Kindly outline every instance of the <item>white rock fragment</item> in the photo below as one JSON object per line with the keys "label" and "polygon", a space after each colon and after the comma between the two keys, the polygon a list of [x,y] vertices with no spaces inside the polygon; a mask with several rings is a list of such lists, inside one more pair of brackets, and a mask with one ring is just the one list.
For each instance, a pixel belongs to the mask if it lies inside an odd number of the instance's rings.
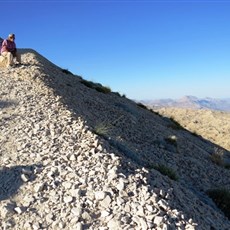
{"label": "white rock fragment", "polygon": [[168,209],[168,205],[167,201],[166,201],[162,199],[158,201],[158,205],[164,210],[166,211]]}
{"label": "white rock fragment", "polygon": [[108,222],[108,224],[107,225],[109,229],[110,230],[117,230],[121,229],[120,226],[120,222],[118,220],[112,219]]}
{"label": "white rock fragment", "polygon": [[90,214],[86,211],[84,211],[81,216],[81,218],[85,220],[86,222],[90,222],[92,218],[91,218]]}
{"label": "white rock fragment", "polygon": [[72,195],[74,197],[79,198],[81,196],[82,192],[82,190],[80,189],[76,189],[72,188],[69,192],[71,196]]}
{"label": "white rock fragment", "polygon": [[117,198],[117,203],[119,206],[123,204],[124,204],[125,200],[120,197]]}
{"label": "white rock fragment", "polygon": [[120,181],[119,179],[119,184],[116,186],[119,191],[120,191],[124,190],[125,186],[125,185],[122,179]]}
{"label": "white rock fragment", "polygon": [[188,230],[195,230],[196,228],[196,227],[190,224],[186,224],[186,225],[185,229]]}
{"label": "white rock fragment", "polygon": [[71,203],[73,201],[73,197],[71,196],[64,196],[63,200],[65,204],[66,203]]}
{"label": "white rock fragment", "polygon": [[103,191],[96,191],[95,194],[95,199],[98,200],[102,200],[106,197],[106,193]]}
{"label": "white rock fragment", "polygon": [[146,209],[151,213],[155,210],[154,209],[152,205],[146,205]]}
{"label": "white rock fragment", "polygon": [[124,211],[125,209],[125,212],[129,213],[131,211],[131,207],[129,203],[126,203],[125,206]]}
{"label": "white rock fragment", "polygon": [[136,215],[141,216],[139,217],[144,217],[145,215],[145,214],[144,210],[142,206],[139,206],[137,209]]}
{"label": "white rock fragment", "polygon": [[70,161],[75,161],[77,158],[75,154],[71,154],[71,156],[69,158]]}
{"label": "white rock fragment", "polygon": [[62,221],[61,220],[58,224],[59,228],[61,229],[65,228],[66,225],[67,224]]}
{"label": "white rock fragment", "polygon": [[27,207],[31,206],[29,205],[34,202],[34,198],[31,196],[25,196],[22,201],[23,206]]}
{"label": "white rock fragment", "polygon": [[105,195],[107,196],[101,201],[100,200],[100,205],[106,209],[110,207],[110,204],[112,200],[111,199],[109,195]]}
{"label": "white rock fragment", "polygon": [[71,214],[72,212],[75,216],[80,217],[82,213],[82,209],[79,205],[78,207],[75,207],[71,209]]}
{"label": "white rock fragment", "polygon": [[102,212],[101,210],[101,215],[102,219],[104,217],[106,217],[110,215],[110,211],[108,210],[104,210]]}
{"label": "white rock fragment", "polygon": [[42,191],[44,187],[44,183],[39,183],[34,186],[34,190],[36,193]]}
{"label": "white rock fragment", "polygon": [[33,173],[31,170],[23,168],[22,171],[23,174],[30,175]]}
{"label": "white rock fragment", "polygon": [[142,230],[147,230],[148,228],[148,226],[145,219],[143,218],[139,218],[139,224]]}
{"label": "white rock fragment", "polygon": [[28,182],[29,180],[28,176],[24,174],[21,174],[21,178],[23,182]]}
{"label": "white rock fragment", "polygon": [[164,190],[160,189],[159,194],[162,198],[164,198],[166,193],[165,192]]}
{"label": "white rock fragment", "polygon": [[62,185],[66,190],[70,189],[72,187],[72,183],[67,181],[65,182],[63,182]]}
{"label": "white rock fragment", "polygon": [[83,226],[81,222],[79,222],[74,226],[73,230],[83,230]]}
{"label": "white rock fragment", "polygon": [[117,171],[116,173],[117,169],[116,168],[112,168],[108,173],[108,181],[111,181],[117,178]]}
{"label": "white rock fragment", "polygon": [[21,208],[19,207],[14,208],[14,210],[19,214],[21,214],[23,212]]}
{"label": "white rock fragment", "polygon": [[159,226],[163,221],[163,217],[159,216],[157,216],[154,218],[154,222],[153,223],[157,226]]}
{"label": "white rock fragment", "polygon": [[33,230],[39,230],[40,228],[40,224],[38,223],[33,223],[32,226]]}

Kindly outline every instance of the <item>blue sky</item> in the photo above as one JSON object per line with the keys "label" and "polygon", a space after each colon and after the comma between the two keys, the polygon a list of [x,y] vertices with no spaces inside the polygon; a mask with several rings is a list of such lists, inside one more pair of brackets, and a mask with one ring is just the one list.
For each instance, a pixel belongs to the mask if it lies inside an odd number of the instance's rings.
{"label": "blue sky", "polygon": [[44,1],[20,1],[0,0],[1,14],[2,21],[1,25],[0,36],[4,38],[11,32],[16,33],[16,43],[19,48],[30,48],[34,49],[54,63],[63,68],[68,69],[75,74],[81,75],[85,79],[94,81],[110,87],[114,91],[123,94],[130,98],[135,99],[177,98],[187,95],[202,97],[230,98],[230,1],[198,1],[194,0],[168,1],[150,1],[123,1],[119,0],[109,1],[86,0],[82,1],[60,1]]}

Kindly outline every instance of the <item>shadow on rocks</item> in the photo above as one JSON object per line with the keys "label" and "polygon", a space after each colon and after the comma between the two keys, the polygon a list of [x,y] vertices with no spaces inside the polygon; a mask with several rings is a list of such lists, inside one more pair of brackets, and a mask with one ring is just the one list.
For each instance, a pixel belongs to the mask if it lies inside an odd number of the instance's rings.
{"label": "shadow on rocks", "polygon": [[[54,93],[67,108],[75,119],[80,117],[86,122],[88,127],[98,135],[98,139],[102,149],[107,149],[107,142],[113,149],[117,150],[115,154],[121,158],[121,162],[117,170],[117,175],[124,175],[125,178],[131,178],[134,185],[131,190],[125,196],[132,200],[138,200],[142,194],[146,194],[145,201],[150,200],[148,192],[154,194],[153,201],[149,203],[155,207],[160,219],[156,218],[153,226],[162,224],[163,216],[167,215],[169,225],[179,224],[179,215],[182,221],[189,223],[190,217],[196,223],[203,225],[208,223],[200,219],[198,212],[193,212],[193,204],[197,210],[202,207],[204,203],[212,208],[209,198],[200,191],[203,170],[202,163],[211,162],[208,157],[201,159],[202,162],[198,161],[197,168],[200,168],[196,175],[198,179],[191,180],[191,171],[188,167],[195,162],[193,160],[193,153],[200,152],[211,153],[216,145],[200,137],[194,137],[189,131],[185,130],[176,122],[159,116],[139,108],[136,103],[113,93],[104,94],[81,84],[80,78],[71,74],[64,73],[54,65],[51,64],[47,67],[42,65],[40,66],[44,76],[43,80],[46,86],[52,89]],[[120,176],[119,180],[112,190],[115,195],[123,192],[127,180]],[[211,176],[205,178],[209,184],[217,184],[215,180],[217,170],[219,173],[223,172],[211,164],[213,171]],[[171,165],[176,166],[179,179],[174,182],[169,177]],[[170,167],[161,167],[167,172],[163,173],[159,169],[155,171],[154,167],[157,162],[167,164],[171,162]],[[168,134],[176,134],[179,138],[178,144],[172,137],[168,138]],[[180,139],[184,141],[183,146],[178,151],[177,149]],[[102,124],[102,128],[99,133],[95,128],[97,124]],[[187,194],[195,200],[188,204]],[[107,129],[113,129],[113,135],[106,134]],[[149,213],[153,213],[152,208],[146,203],[146,211],[149,207]],[[173,210],[178,214],[168,214],[168,209]],[[109,120],[108,125],[103,127],[103,121]],[[144,211],[140,211],[138,215],[146,216]],[[129,214],[132,205],[130,203],[127,209]],[[114,172],[110,170],[111,177],[116,176]],[[123,123],[119,124],[120,119],[124,119]],[[137,189],[141,193],[135,195]],[[146,193],[143,184],[148,190]],[[142,176],[142,171],[147,180]],[[158,199],[154,200],[156,194]],[[141,225],[138,219],[135,220]],[[42,60],[42,56],[37,57]],[[125,220],[129,225],[129,220]],[[161,178],[159,174],[163,174]],[[183,190],[183,194],[179,193]],[[142,170],[146,168],[149,170]]]}
{"label": "shadow on rocks", "polygon": [[12,106],[15,105],[15,102],[11,101],[0,101],[0,109],[7,108]]}
{"label": "shadow on rocks", "polygon": [[5,200],[16,194],[19,188],[26,182],[35,180],[36,176],[35,175],[36,170],[42,166],[40,165],[32,165],[30,166],[24,166],[4,167],[0,167],[0,201]]}

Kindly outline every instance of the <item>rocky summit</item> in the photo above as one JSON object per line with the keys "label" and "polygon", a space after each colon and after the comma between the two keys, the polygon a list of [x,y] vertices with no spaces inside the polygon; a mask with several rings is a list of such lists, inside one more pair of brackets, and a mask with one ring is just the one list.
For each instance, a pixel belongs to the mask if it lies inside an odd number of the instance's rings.
{"label": "rocky summit", "polygon": [[108,91],[103,92],[103,86],[89,82],[55,65],[33,50],[27,49],[21,49],[23,65],[9,69],[1,68],[0,75],[0,230],[17,229],[27,230],[54,229],[80,230],[84,229],[113,230],[184,229],[188,230],[199,229],[209,230],[214,229],[225,230],[230,229],[230,221],[207,194],[208,189],[223,188],[230,190],[230,170],[215,163],[211,157],[217,149],[222,149],[225,159],[229,159],[229,152],[216,145],[177,126],[172,120],[161,116],[130,100],[116,93]]}

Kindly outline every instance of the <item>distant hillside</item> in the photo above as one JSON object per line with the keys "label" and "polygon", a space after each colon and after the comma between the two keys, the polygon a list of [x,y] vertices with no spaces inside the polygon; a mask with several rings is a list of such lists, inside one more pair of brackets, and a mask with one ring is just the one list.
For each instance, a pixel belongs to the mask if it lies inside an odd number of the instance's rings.
{"label": "distant hillside", "polygon": [[177,122],[182,126],[191,132],[197,134],[210,141],[230,151],[230,113],[221,111],[202,110],[198,110],[181,108],[160,108],[155,110],[163,116],[171,118]]}
{"label": "distant hillside", "polygon": [[150,100],[146,100],[140,101],[144,104],[148,106],[159,107],[157,108],[168,107],[186,108],[193,109],[207,109],[223,111],[230,111],[230,98],[222,99],[209,98],[205,98],[201,99],[194,96],[186,96],[179,99],[174,100],[172,99],[168,99]]}

